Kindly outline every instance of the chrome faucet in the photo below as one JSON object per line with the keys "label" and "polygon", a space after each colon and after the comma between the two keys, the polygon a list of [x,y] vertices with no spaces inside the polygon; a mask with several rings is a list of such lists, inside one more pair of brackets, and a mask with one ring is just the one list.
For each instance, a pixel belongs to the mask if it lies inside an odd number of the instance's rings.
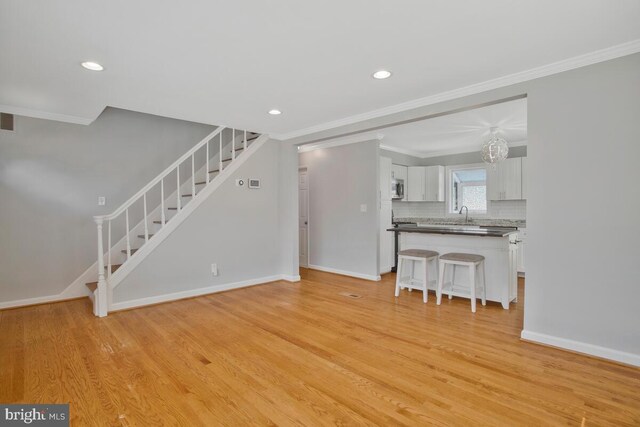
{"label": "chrome faucet", "polygon": [[465,223],[468,223],[469,220],[468,215],[468,207],[466,206],[462,206],[459,211],[459,214],[462,214],[463,209],[466,209]]}

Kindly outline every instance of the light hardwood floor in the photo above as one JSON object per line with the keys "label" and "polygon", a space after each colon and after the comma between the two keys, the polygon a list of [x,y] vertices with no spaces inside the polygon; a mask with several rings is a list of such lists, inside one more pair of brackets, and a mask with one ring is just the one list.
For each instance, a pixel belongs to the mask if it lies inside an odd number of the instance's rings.
{"label": "light hardwood floor", "polygon": [[[435,294],[423,305],[420,292],[403,292],[397,300],[393,295],[394,275],[385,275],[381,284],[313,271],[303,271],[302,283],[274,283],[118,313],[101,319],[93,317],[88,299],[0,311],[0,402],[71,403],[72,425],[402,425],[640,425],[640,370],[518,340],[522,324],[522,300],[507,312],[496,304],[479,305],[476,315],[471,314],[468,300],[457,299],[435,306]],[[343,294],[354,293],[362,298],[351,298]]]}

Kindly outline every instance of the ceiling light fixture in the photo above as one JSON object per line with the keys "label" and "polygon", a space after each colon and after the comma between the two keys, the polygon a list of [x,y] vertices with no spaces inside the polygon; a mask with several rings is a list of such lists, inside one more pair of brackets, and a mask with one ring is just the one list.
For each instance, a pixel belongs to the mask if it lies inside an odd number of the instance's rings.
{"label": "ceiling light fixture", "polygon": [[508,156],[509,149],[507,141],[497,135],[498,129],[497,127],[491,127],[489,140],[485,141],[481,149],[482,160],[486,163],[490,164],[495,168],[497,163],[505,160]]}
{"label": "ceiling light fixture", "polygon": [[100,64],[95,62],[89,61],[85,61],[87,62],[82,62],[81,65],[86,69],[93,71],[100,71],[104,70],[104,67]]}
{"label": "ceiling light fixture", "polygon": [[384,70],[380,70],[373,73],[372,77],[380,80],[389,78],[392,74],[390,71]]}
{"label": "ceiling light fixture", "polygon": [[283,113],[280,110],[276,109],[272,109],[267,112],[271,115],[279,115]]}

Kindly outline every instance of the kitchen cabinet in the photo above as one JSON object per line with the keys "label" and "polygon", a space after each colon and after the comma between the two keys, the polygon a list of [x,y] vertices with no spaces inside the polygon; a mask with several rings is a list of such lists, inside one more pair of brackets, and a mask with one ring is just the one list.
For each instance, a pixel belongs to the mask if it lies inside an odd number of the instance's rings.
{"label": "kitchen cabinet", "polygon": [[517,270],[520,274],[525,272],[525,252],[527,236],[526,228],[520,228],[518,231],[518,251]]}
{"label": "kitchen cabinet", "polygon": [[522,165],[521,166],[521,177],[522,199],[527,199],[527,194],[528,188],[527,190],[528,185],[527,170],[527,164],[528,162],[526,157],[522,157],[524,158],[521,158]]}
{"label": "kitchen cabinet", "polygon": [[425,201],[425,190],[426,172],[424,167],[408,167],[408,180],[407,185],[405,189],[406,197],[408,201]]}
{"label": "kitchen cabinet", "polygon": [[443,166],[431,166],[425,168],[426,172],[426,177],[425,192],[427,201],[433,201],[444,202],[445,171]]}
{"label": "kitchen cabinet", "polygon": [[394,261],[392,255],[393,237],[392,233],[387,231],[392,225],[391,179],[392,173],[392,166],[390,158],[380,157],[380,177],[379,188],[380,194],[379,223],[379,269],[380,273],[390,272]]}
{"label": "kitchen cabinet", "polygon": [[392,220],[392,201],[381,201],[379,230],[380,235],[379,244],[379,270],[380,274],[390,272],[394,264],[394,233],[387,231],[387,230],[393,227]]}
{"label": "kitchen cabinet", "polygon": [[384,157],[380,157],[380,171],[379,175],[380,179],[379,185],[380,195],[380,199],[383,201],[391,201],[391,159]]}
{"label": "kitchen cabinet", "polygon": [[509,158],[495,165],[495,169],[492,165],[487,166],[487,173],[488,195],[489,200],[522,200],[522,158]]}
{"label": "kitchen cabinet", "polygon": [[408,170],[407,166],[392,164],[391,167],[391,177],[394,179],[398,179],[402,180],[406,182],[407,178]]}
{"label": "kitchen cabinet", "polygon": [[408,167],[408,182],[405,191],[408,201],[444,201],[444,166],[433,166],[423,167]]}

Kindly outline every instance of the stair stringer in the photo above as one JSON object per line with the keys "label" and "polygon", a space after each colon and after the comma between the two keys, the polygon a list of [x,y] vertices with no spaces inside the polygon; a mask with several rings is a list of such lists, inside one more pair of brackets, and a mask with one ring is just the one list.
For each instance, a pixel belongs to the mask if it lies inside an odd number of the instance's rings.
{"label": "stair stringer", "polygon": [[257,151],[270,139],[268,135],[262,135],[247,148],[245,152],[234,160],[192,200],[156,233],[152,239],[142,247],[108,279],[108,307],[111,308],[113,290],[157,247],[176,229],[238,169]]}

